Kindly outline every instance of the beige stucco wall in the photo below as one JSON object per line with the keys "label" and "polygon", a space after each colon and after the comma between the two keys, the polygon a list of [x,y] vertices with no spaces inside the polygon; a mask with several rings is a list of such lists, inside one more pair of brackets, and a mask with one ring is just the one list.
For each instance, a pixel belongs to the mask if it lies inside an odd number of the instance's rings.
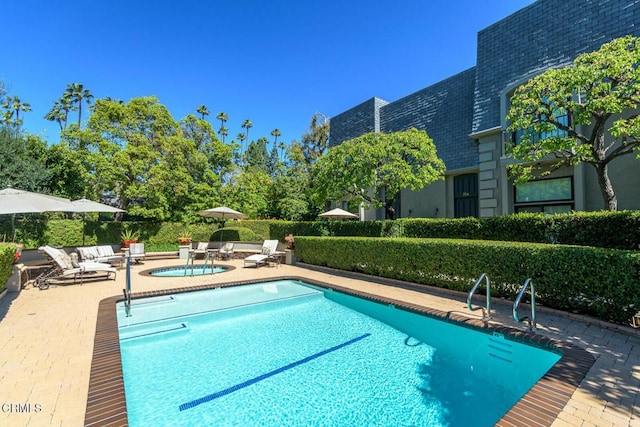
{"label": "beige stucco wall", "polygon": [[448,181],[452,181],[452,177],[448,177],[444,180],[441,180],[431,184],[419,191],[401,190],[401,217],[421,217],[428,218],[453,216],[452,205],[449,209],[447,195],[451,193],[450,199],[453,194],[453,188],[449,192],[448,185]]}

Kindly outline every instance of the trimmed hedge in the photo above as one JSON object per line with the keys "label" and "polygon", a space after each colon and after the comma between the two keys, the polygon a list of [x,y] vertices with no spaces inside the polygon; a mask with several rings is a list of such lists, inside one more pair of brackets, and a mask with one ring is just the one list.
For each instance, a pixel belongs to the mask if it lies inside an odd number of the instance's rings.
{"label": "trimmed hedge", "polygon": [[[304,222],[261,220],[225,221],[230,228],[241,227],[253,230],[257,240],[277,239],[282,242],[287,234],[311,236],[407,237],[422,238],[451,238],[567,244],[631,250],[640,250],[640,211],[621,211],[617,212],[580,212],[568,214],[550,215],[526,213],[477,219],[473,218],[405,218],[392,221],[347,221],[325,220]],[[160,245],[176,243],[177,236],[186,228],[191,232],[193,240],[211,240],[221,223],[204,223],[187,225],[174,223],[90,221],[86,222],[86,245],[119,243],[122,228],[127,227],[138,231],[143,242]],[[37,215],[19,219],[16,224],[17,241],[24,243],[26,248],[33,248],[45,244],[60,246],[76,246],[82,243],[82,222],[78,220],[46,220]],[[10,233],[10,222],[0,220],[0,232]]]}
{"label": "trimmed hedge", "polygon": [[456,290],[468,292],[477,278],[483,273],[487,273],[492,282],[492,296],[513,299],[527,278],[533,278],[536,290],[536,303],[560,310],[591,315],[620,324],[628,324],[631,318],[640,308],[640,294],[637,290],[640,279],[640,254],[635,252],[588,247],[512,242],[495,242],[455,239],[414,239],[311,237],[296,237],[296,257],[303,262]]}

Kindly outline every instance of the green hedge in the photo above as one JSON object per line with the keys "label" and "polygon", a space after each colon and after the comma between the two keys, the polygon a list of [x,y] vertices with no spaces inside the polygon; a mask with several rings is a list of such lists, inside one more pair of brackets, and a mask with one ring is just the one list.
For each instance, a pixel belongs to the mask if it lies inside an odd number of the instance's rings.
{"label": "green hedge", "polygon": [[640,308],[640,294],[637,290],[640,279],[640,254],[635,252],[588,247],[512,242],[493,242],[457,239],[413,239],[314,237],[298,236],[296,240],[296,257],[303,262],[374,275],[467,292],[482,273],[488,273],[492,284],[492,296],[513,299],[527,278],[532,278],[536,288],[536,303],[565,311],[591,315],[625,325]]}
{"label": "green hedge", "polygon": [[12,273],[12,266],[15,254],[17,249],[15,244],[9,243],[0,243],[0,293],[2,293],[6,287],[6,283]]}
{"label": "green hedge", "polygon": [[[550,215],[525,213],[487,218],[430,219],[426,218],[405,218],[394,221],[347,221],[323,220],[308,222],[261,220],[225,221],[228,228],[243,227],[255,232],[255,240],[276,239],[283,241],[286,234],[310,236],[408,237],[421,238],[451,238],[567,244],[631,250],[640,250],[640,211],[621,211],[617,212],[581,212],[568,214]],[[85,227],[87,245],[120,243],[120,235],[123,227],[132,228],[140,233],[141,241],[156,245],[174,244],[184,229],[188,229],[194,241],[211,239],[222,224],[218,223],[206,223],[186,225],[174,223],[91,221],[87,219]],[[17,241],[24,243],[26,248],[33,248],[45,244],[60,246],[76,246],[82,244],[82,220],[47,220],[41,214],[17,219],[16,223]],[[0,219],[0,232],[10,234],[10,223],[5,216],[4,220]]]}

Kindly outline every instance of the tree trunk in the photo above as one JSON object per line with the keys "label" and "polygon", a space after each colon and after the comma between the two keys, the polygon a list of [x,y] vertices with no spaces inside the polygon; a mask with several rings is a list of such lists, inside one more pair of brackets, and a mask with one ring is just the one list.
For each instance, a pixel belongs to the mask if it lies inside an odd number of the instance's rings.
{"label": "tree trunk", "polygon": [[598,164],[594,165],[596,170],[599,185],[600,189],[604,202],[604,209],[611,211],[617,211],[617,198],[614,191],[611,181],[608,175],[608,164],[606,163],[604,164]]}

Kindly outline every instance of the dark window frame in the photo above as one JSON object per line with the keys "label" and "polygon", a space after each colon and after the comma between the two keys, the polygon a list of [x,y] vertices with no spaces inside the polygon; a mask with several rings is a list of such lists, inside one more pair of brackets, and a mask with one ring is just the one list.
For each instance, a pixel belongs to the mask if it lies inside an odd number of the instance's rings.
{"label": "dark window frame", "polygon": [[513,184],[513,198],[514,212],[526,211],[526,208],[533,208],[540,207],[542,213],[546,207],[561,206],[569,206],[570,210],[574,210],[575,206],[575,196],[574,177],[570,175],[567,176],[539,179],[531,182],[547,182],[557,180],[564,180],[568,179],[570,184],[571,196],[567,199],[561,199],[539,200],[523,202],[518,202],[518,186]]}

